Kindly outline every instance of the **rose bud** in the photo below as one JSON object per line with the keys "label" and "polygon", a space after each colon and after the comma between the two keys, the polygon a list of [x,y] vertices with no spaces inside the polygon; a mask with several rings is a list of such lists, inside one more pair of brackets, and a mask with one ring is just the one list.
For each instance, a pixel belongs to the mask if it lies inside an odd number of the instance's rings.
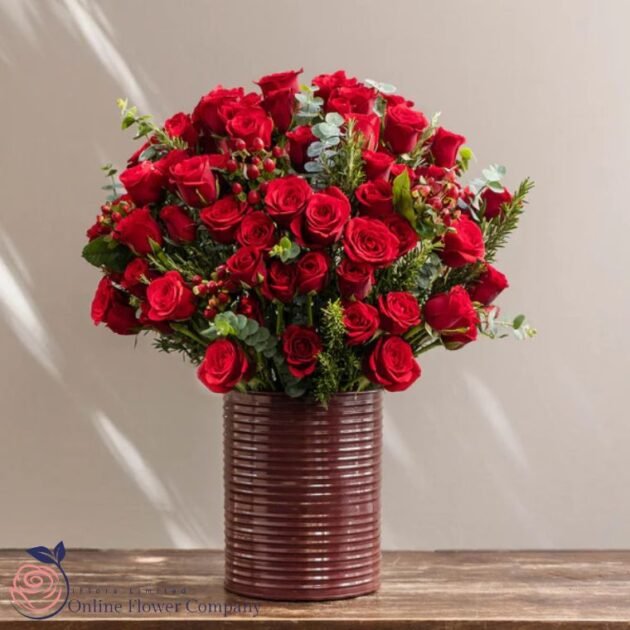
{"label": "rose bud", "polygon": [[286,132],[286,136],[289,141],[288,152],[290,160],[296,170],[301,170],[305,162],[309,160],[307,153],[308,146],[313,142],[317,140],[316,136],[313,134],[311,126],[307,125],[303,125],[295,128],[291,131]]}
{"label": "rose bud", "polygon": [[208,155],[199,155],[180,162],[170,168],[170,174],[182,198],[186,204],[199,208],[214,202],[217,193],[215,176],[212,170],[210,159]]}
{"label": "rose bud", "polygon": [[163,207],[160,213],[160,217],[164,223],[171,239],[178,243],[185,243],[195,241],[197,227],[194,221],[183,208],[175,205],[169,205]]}
{"label": "rose bud", "polygon": [[387,180],[395,160],[395,158],[387,153],[365,150],[362,154],[364,165],[364,169],[367,180],[371,181],[380,179]]}
{"label": "rose bud", "polygon": [[412,250],[420,240],[416,231],[407,220],[397,213],[393,214],[382,219],[383,222],[393,234],[397,237],[399,242],[398,257],[400,257]]}
{"label": "rose bud", "polygon": [[503,213],[503,204],[509,204],[512,200],[512,195],[506,188],[500,193],[495,192],[488,188],[487,188],[481,193],[481,198],[485,203],[485,210],[483,216],[487,219],[492,219]]}
{"label": "rose bud", "polygon": [[158,201],[164,192],[164,188],[167,183],[167,177],[165,171],[155,163],[147,160],[141,162],[136,165],[126,169],[120,175],[120,181],[125,188],[128,194],[136,206],[143,206]]}
{"label": "rose bud", "polygon": [[258,81],[254,82],[259,86],[265,97],[276,91],[285,89],[290,91],[294,95],[299,89],[299,82],[298,77],[303,71],[303,69],[295,71],[286,71],[263,76]]}
{"label": "rose bud", "polygon": [[267,114],[263,108],[259,106],[250,107],[238,109],[234,116],[227,122],[226,129],[230,137],[241,139],[251,148],[253,140],[257,138],[262,139],[264,147],[269,147],[271,143],[271,135],[273,128],[273,121]]}
{"label": "rose bud", "polygon": [[135,334],[140,326],[140,322],[136,318],[135,309],[129,305],[125,294],[114,287],[109,277],[105,276],[100,281],[93,299],[91,307],[91,316],[95,325],[103,323],[114,332],[122,335]]}
{"label": "rose bud", "polygon": [[442,127],[439,127],[433,137],[431,145],[431,153],[434,159],[434,164],[440,167],[449,168],[455,166],[459,149],[466,140],[464,136],[459,135],[449,131]]}
{"label": "rose bud", "polygon": [[426,323],[439,333],[446,348],[454,350],[477,338],[477,326],[479,319],[468,293],[463,286],[457,285],[445,293],[438,294],[430,298],[423,307],[423,313]]}
{"label": "rose bud", "polygon": [[413,150],[418,142],[421,133],[425,130],[429,123],[426,117],[420,112],[411,109],[404,105],[397,105],[388,107],[385,116],[384,139],[389,145],[394,154],[398,154],[407,153]]}
{"label": "rose bud", "polygon": [[327,254],[317,251],[307,253],[298,260],[296,264],[297,270],[297,289],[299,293],[304,294],[312,292],[319,292],[323,290],[327,283],[328,273],[330,265],[330,259]]}
{"label": "rose bud", "polygon": [[355,194],[356,198],[360,205],[360,214],[380,218],[385,217],[394,213],[393,200],[392,185],[388,182],[384,180],[378,180],[374,181],[369,181],[361,185],[356,189]]}
{"label": "rose bud", "polygon": [[192,123],[190,115],[180,112],[167,119],[164,124],[164,128],[167,134],[172,138],[181,138],[187,145],[189,149],[194,149],[198,140],[198,133]]}
{"label": "rose bud", "polygon": [[472,300],[487,306],[491,304],[505,288],[509,286],[506,276],[491,265],[486,263],[486,269],[469,289],[469,293]]}
{"label": "rose bud", "polygon": [[441,257],[444,263],[451,267],[459,267],[482,260],[485,255],[485,248],[482,231],[477,224],[466,216],[463,215],[458,219],[451,221],[450,226],[454,231],[447,231],[444,237],[444,247],[441,253]]}
{"label": "rose bud", "polygon": [[132,211],[117,223],[114,232],[115,238],[132,249],[137,255],[145,255],[152,252],[151,241],[161,247],[163,240],[160,228],[158,224],[152,216],[148,208],[137,208]]}

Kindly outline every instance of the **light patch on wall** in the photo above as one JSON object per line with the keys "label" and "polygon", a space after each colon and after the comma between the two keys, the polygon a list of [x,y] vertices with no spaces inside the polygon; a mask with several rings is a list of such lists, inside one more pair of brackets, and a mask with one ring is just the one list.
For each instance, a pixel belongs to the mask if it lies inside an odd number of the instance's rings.
{"label": "light patch on wall", "polygon": [[163,521],[164,526],[174,547],[182,549],[205,547],[211,546],[207,536],[194,524],[185,522],[185,511],[177,502],[156,473],[129,438],[122,433],[106,414],[101,411],[97,411],[92,414],[92,421],[98,434],[109,451],[121,467],[136,485],[147,499],[154,509],[158,511]]}
{"label": "light patch on wall", "polygon": [[30,284],[30,277],[22,260],[8,235],[0,228],[0,306],[9,326],[20,341],[37,362],[52,376],[57,380],[61,380],[61,375],[55,357],[57,353],[53,343],[40,315],[30,295],[30,290],[26,284]]}

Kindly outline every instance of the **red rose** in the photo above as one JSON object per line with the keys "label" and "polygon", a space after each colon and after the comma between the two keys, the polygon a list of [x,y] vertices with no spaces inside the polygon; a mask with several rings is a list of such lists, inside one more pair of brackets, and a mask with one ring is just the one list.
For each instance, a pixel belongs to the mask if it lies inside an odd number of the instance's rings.
{"label": "red rose", "polygon": [[276,128],[281,133],[285,133],[291,124],[296,102],[293,90],[287,88],[274,91],[268,94],[262,102],[262,106],[271,117]]}
{"label": "red rose", "polygon": [[512,194],[505,188],[501,193],[497,193],[488,188],[487,188],[481,193],[481,198],[485,203],[485,210],[483,216],[487,219],[491,219],[500,215],[503,211],[503,205],[512,202]]}
{"label": "red rose", "polygon": [[336,269],[339,290],[342,296],[346,298],[353,297],[360,300],[365,298],[371,291],[375,280],[373,267],[367,264],[354,262],[348,258],[344,258]]}
{"label": "red rose", "polygon": [[398,154],[407,153],[413,150],[417,143],[421,134],[429,123],[425,116],[420,112],[411,109],[405,105],[388,106],[385,117],[384,138],[389,145],[393,153]]}
{"label": "red rose", "polygon": [[262,289],[263,295],[270,300],[277,300],[283,303],[290,303],[295,295],[296,290],[297,272],[297,267],[293,264],[286,264],[278,260],[273,260],[268,267],[264,282]]}
{"label": "red rose", "polygon": [[398,238],[399,242],[398,257],[402,256],[413,249],[419,241],[418,234],[408,221],[399,214],[394,213],[389,216],[382,219],[382,220],[391,232]]}
{"label": "red rose", "polygon": [[420,366],[414,358],[411,346],[404,340],[397,336],[385,336],[378,339],[374,347],[364,362],[364,371],[369,380],[374,383],[382,386],[388,391],[395,392],[405,390],[419,378],[421,373]]}
{"label": "red rose", "polygon": [[331,74],[320,74],[312,79],[312,84],[317,87],[316,96],[321,97],[326,102],[333,90],[342,86],[355,86],[359,84],[356,78],[348,78],[342,69]]}
{"label": "red rose", "polygon": [[186,143],[189,148],[194,149],[198,140],[198,133],[192,123],[190,115],[180,112],[167,119],[164,124],[164,128],[167,134],[172,138],[180,138]]}
{"label": "red rose", "polygon": [[366,114],[351,113],[346,115],[346,120],[354,119],[354,130],[362,135],[364,140],[363,147],[367,150],[375,150],[378,146],[379,142],[381,121],[378,115],[374,113]]}
{"label": "red rose", "polygon": [[341,236],[344,227],[350,217],[351,209],[350,202],[343,192],[338,187],[329,187],[322,192],[314,194],[310,197],[303,215],[296,217],[291,223],[291,229],[300,245],[317,246],[329,245],[338,240]]}
{"label": "red rose", "polygon": [[404,164],[393,164],[391,171],[391,177],[395,178],[403,172],[406,171],[409,177],[411,183],[414,184],[418,179],[416,173],[408,166]]}
{"label": "red rose", "polygon": [[224,135],[226,132],[225,126],[226,120],[221,111],[223,106],[236,103],[244,96],[244,90],[242,87],[230,89],[224,88],[220,85],[204,96],[203,96],[195,108],[192,115],[192,119],[194,123],[199,125],[210,132],[219,135]]}
{"label": "red rose", "polygon": [[183,208],[175,205],[168,205],[163,207],[160,213],[160,217],[166,226],[167,232],[172,240],[179,243],[186,242],[191,242],[195,240],[196,234],[196,225],[194,221]]}
{"label": "red rose", "polygon": [[91,317],[95,325],[102,323],[105,319],[106,314],[114,299],[116,288],[113,286],[109,277],[105,276],[98,282],[97,289],[93,298],[91,306]]}
{"label": "red rose", "polygon": [[198,369],[197,374],[200,381],[214,393],[227,393],[242,381],[247,381],[252,377],[256,367],[248,358],[242,347],[236,342],[229,338],[219,338],[208,346],[203,360]]}
{"label": "red rose", "polygon": [[368,114],[372,113],[377,94],[374,89],[360,84],[353,86],[344,86],[336,88],[329,97],[326,104],[326,111],[332,111],[344,114],[354,113],[363,114]]}
{"label": "red rose", "polygon": [[240,298],[237,307],[236,312],[256,321],[262,326],[264,325],[264,319],[260,302],[255,296],[244,294]]}
{"label": "red rose", "polygon": [[484,305],[490,305],[504,289],[509,286],[506,276],[488,263],[485,270],[470,288],[469,293],[471,298],[474,302],[478,302]]}
{"label": "red rose", "polygon": [[441,253],[441,257],[444,263],[451,267],[459,267],[482,260],[485,255],[485,248],[482,231],[477,224],[463,214],[460,218],[451,222],[450,227],[455,229],[455,231],[447,231],[444,237],[444,247]]}
{"label": "red rose", "polygon": [[419,324],[421,318],[420,309],[417,299],[411,294],[407,292],[402,291],[398,292],[390,292],[385,295],[378,296],[378,306],[381,316],[381,325],[384,330],[392,334],[399,335],[405,333],[411,328]]}
{"label": "red rose", "polygon": [[278,90],[288,89],[294,93],[299,90],[299,85],[298,76],[303,72],[303,68],[297,71],[289,71],[265,75],[255,82],[260,88],[266,98],[269,94]]}
{"label": "red rose", "polygon": [[364,169],[367,180],[377,180],[382,179],[387,180],[395,160],[395,158],[387,153],[366,150],[361,154],[364,162]]}
{"label": "red rose", "polygon": [[146,292],[146,286],[153,276],[153,272],[150,272],[149,264],[145,259],[139,258],[135,258],[126,266],[120,283],[122,287],[134,295],[142,298]]}
{"label": "red rose", "polygon": [[313,191],[308,183],[302,178],[294,175],[290,175],[285,177],[275,179],[269,182],[265,195],[265,203],[268,214],[277,222],[281,225],[286,226],[298,215],[302,213],[313,194]]}
{"label": "red rose", "polygon": [[391,265],[398,256],[399,240],[387,227],[382,221],[369,217],[356,217],[349,221],[345,230],[344,248],[347,256],[353,261],[359,263],[366,263],[378,268],[383,268]]}
{"label": "red rose", "polygon": [[378,180],[374,181],[369,181],[361,185],[356,189],[355,194],[357,200],[361,206],[360,213],[364,215],[380,218],[390,215],[394,212],[393,203],[392,185],[388,182],[384,180]]}
{"label": "red rose", "polygon": [[169,271],[151,282],[147,290],[147,300],[149,304],[148,318],[152,321],[162,321],[185,320],[192,316],[196,309],[195,299],[192,290],[186,285],[182,276],[178,271]]}
{"label": "red rose", "polygon": [[291,324],[285,330],[282,336],[282,345],[289,371],[295,378],[303,378],[311,374],[315,371],[317,364],[317,358],[323,347],[319,336],[313,328]]}
{"label": "red rose", "polygon": [[248,147],[252,147],[252,141],[256,138],[260,138],[263,142],[265,147],[269,147],[271,140],[271,135],[273,127],[273,122],[262,107],[255,106],[239,109],[227,123],[226,128],[229,135],[233,138],[239,138],[243,140],[247,143]]}
{"label": "red rose", "polygon": [[257,286],[264,279],[265,269],[262,257],[262,252],[256,248],[246,246],[238,249],[226,262],[227,268],[233,280],[241,282],[250,287]]}
{"label": "red rose", "polygon": [[467,343],[476,339],[477,335],[477,325],[479,320],[469,295],[463,286],[459,285],[454,287],[447,292],[435,295],[426,302],[423,309],[424,319],[434,330],[440,333],[444,344],[449,349],[456,349]]}
{"label": "red rose", "polygon": [[433,137],[431,145],[431,153],[434,159],[434,164],[440,167],[448,168],[452,168],[456,163],[459,149],[466,140],[464,136],[456,134],[447,130],[443,127],[439,127]]}
{"label": "red rose", "polygon": [[243,246],[249,246],[263,250],[267,250],[271,249],[277,240],[274,223],[264,211],[255,211],[246,215],[238,228],[236,237],[239,244]]}
{"label": "red rose", "polygon": [[376,308],[364,302],[356,301],[344,306],[344,312],[343,321],[346,331],[348,345],[358,345],[366,343],[374,336],[379,327],[379,314]]}
{"label": "red rose", "polygon": [[133,210],[116,224],[114,235],[116,239],[133,249],[136,254],[145,255],[152,252],[151,240],[161,247],[163,241],[161,231],[158,224],[152,216],[148,208],[138,208]]}
{"label": "red rose", "polygon": [[95,325],[103,323],[114,332],[121,335],[134,334],[137,330],[139,323],[136,318],[135,313],[135,309],[128,304],[126,295],[114,287],[108,277],[103,277],[99,283],[91,305],[91,316]]}
{"label": "red rose", "polygon": [[307,151],[309,145],[313,142],[317,140],[316,136],[313,134],[311,126],[307,125],[301,125],[290,131],[285,134],[289,141],[288,150],[289,157],[292,164],[296,169],[302,169],[304,163],[308,160]]}
{"label": "red rose", "polygon": [[210,161],[208,155],[199,155],[179,162],[170,168],[170,174],[181,196],[185,203],[191,206],[199,208],[213,202],[216,198],[216,183],[215,176],[212,171]]}
{"label": "red rose", "polygon": [[296,264],[297,270],[297,288],[299,293],[304,294],[312,292],[320,292],[326,286],[330,262],[330,258],[325,254],[318,251],[307,253],[298,260]]}
{"label": "red rose", "polygon": [[238,228],[249,209],[246,203],[241,201],[230,195],[222,198],[218,200],[212,205],[202,209],[199,216],[202,223],[207,227],[208,231],[214,240],[220,243],[229,244],[234,242]]}
{"label": "red rose", "polygon": [[404,105],[408,107],[414,107],[414,102],[398,94],[380,94],[385,100],[388,107],[392,107],[398,105]]}
{"label": "red rose", "polygon": [[158,201],[164,192],[164,187],[167,183],[167,177],[165,171],[156,163],[146,160],[134,166],[129,167],[120,174],[120,180],[133,202],[137,206],[143,206]]}

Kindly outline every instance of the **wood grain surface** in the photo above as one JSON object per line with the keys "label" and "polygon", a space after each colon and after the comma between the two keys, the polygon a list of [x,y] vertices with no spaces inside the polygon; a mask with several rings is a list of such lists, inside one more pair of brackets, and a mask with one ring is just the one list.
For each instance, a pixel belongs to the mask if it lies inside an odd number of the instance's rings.
{"label": "wood grain surface", "polygon": [[[376,629],[419,628],[459,629],[520,628],[630,628],[630,551],[474,552],[384,552],[382,587],[376,595],[328,603],[270,602],[237,597],[223,590],[223,553],[216,551],[134,550],[69,550],[63,563],[71,585],[70,603],[59,615],[43,623],[69,630],[117,628],[141,628],[147,630],[178,628],[255,629],[312,628],[332,630],[362,628]],[[30,560],[23,550],[0,551],[0,628],[46,628],[22,618],[11,605],[10,588],[19,564]],[[145,608],[138,612],[138,599]]]}

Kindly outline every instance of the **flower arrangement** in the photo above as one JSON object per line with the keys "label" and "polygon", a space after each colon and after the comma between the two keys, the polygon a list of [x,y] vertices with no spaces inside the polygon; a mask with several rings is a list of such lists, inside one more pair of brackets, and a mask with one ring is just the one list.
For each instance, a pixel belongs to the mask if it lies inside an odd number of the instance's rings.
{"label": "flower arrangement", "polygon": [[497,338],[506,328],[522,339],[535,334],[521,315],[508,322],[498,319],[494,299],[509,285],[505,276],[493,266],[495,255],[519,222],[532,183],[526,178],[512,194],[501,182],[506,170],[497,164],[482,171],[483,176],[464,186],[460,181],[473,157],[464,137],[439,126],[437,116],[429,119],[390,85],[348,77],[343,71],[315,76],[311,86],[299,86],[299,70],[267,75],[256,82],[262,93],[218,86],[200,99],[191,114],[176,113],[160,127],[121,100],[122,129],[135,127],[144,144],[132,155],[120,176],[111,165],[104,166],[109,197],[89,232],[83,258],[104,271],[92,304],[92,320],[122,335],[153,332],[158,349],[181,353],[197,366],[199,379],[212,391],[279,391],[295,397],[309,394],[324,404],[333,393],[382,388],[392,392],[407,389],[421,374],[416,356],[440,346],[453,351],[483,335]]}

